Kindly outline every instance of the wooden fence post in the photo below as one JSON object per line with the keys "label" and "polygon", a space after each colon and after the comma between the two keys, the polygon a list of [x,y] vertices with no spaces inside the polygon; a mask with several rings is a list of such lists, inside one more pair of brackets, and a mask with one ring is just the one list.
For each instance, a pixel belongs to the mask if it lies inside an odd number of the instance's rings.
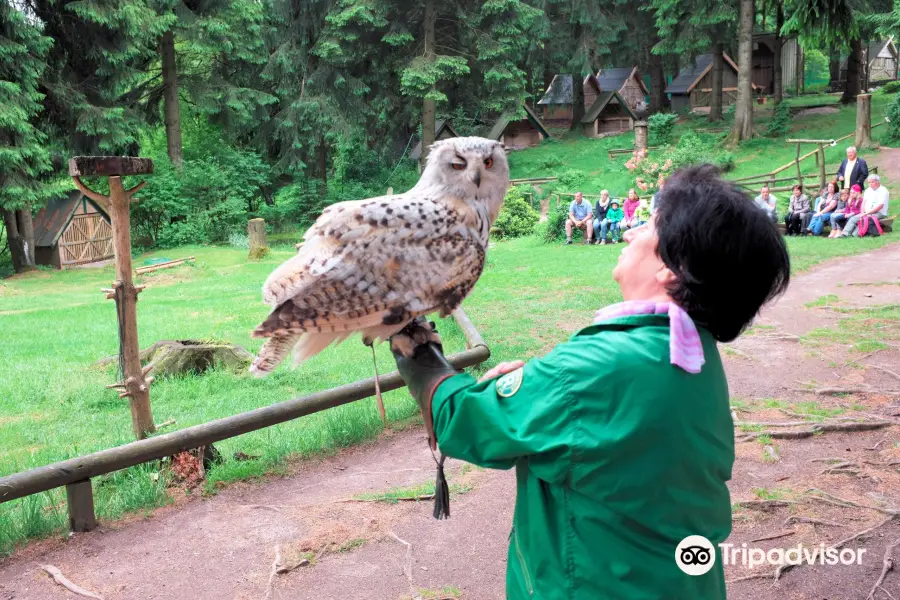
{"label": "wooden fence post", "polygon": [[66,485],[66,493],[69,517],[70,531],[77,532],[86,532],[95,529],[97,525],[94,509],[91,481],[88,479]]}
{"label": "wooden fence post", "polygon": [[871,94],[859,94],[857,97],[857,110],[855,142],[856,149],[862,149],[873,145],[871,134]]}
{"label": "wooden fence post", "polygon": [[265,221],[261,218],[256,218],[248,221],[249,254],[249,258],[253,260],[261,259],[268,255],[269,249],[267,243]]}
{"label": "wooden fence post", "polygon": [[634,130],[635,140],[634,144],[635,150],[648,150],[648,121],[634,121]]}
{"label": "wooden fence post", "polygon": [[825,153],[823,144],[819,143],[817,156],[818,160],[819,171],[820,189],[824,188],[826,184],[826,176],[825,157]]}

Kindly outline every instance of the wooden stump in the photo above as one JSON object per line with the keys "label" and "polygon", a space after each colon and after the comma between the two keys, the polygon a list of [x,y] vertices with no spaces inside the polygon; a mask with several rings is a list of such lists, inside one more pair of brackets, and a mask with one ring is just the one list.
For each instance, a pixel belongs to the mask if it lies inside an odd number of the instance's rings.
{"label": "wooden stump", "polygon": [[857,114],[856,125],[855,146],[859,149],[872,146],[873,144],[871,133],[871,94],[859,94],[857,97]]}
{"label": "wooden stump", "polygon": [[255,219],[251,219],[248,223],[249,249],[249,259],[256,260],[266,257],[269,253],[269,248],[267,244],[265,222],[261,217]]}
{"label": "wooden stump", "polygon": [[218,364],[236,371],[246,370],[252,362],[253,356],[240,346],[224,343],[195,340],[168,340],[157,342],[141,353],[141,360],[146,364],[145,369],[152,364],[152,371],[156,377],[161,377],[186,374],[200,374]]}
{"label": "wooden stump", "polygon": [[648,150],[648,125],[647,121],[634,121],[634,130],[635,140],[634,144],[635,150]]}

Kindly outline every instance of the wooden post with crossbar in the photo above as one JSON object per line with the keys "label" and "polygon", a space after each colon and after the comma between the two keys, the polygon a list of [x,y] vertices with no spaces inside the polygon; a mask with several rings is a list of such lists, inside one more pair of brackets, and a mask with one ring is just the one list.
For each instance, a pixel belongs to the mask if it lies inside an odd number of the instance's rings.
{"label": "wooden post with crossbar", "polygon": [[[122,182],[122,176],[149,174],[153,172],[153,164],[150,158],[92,156],[88,157],[74,157],[69,162],[69,174],[81,192],[104,207],[108,207],[113,233],[116,273],[116,279],[112,289],[103,290],[109,298],[116,301],[120,335],[120,352],[123,381],[106,387],[118,390],[122,398],[129,397],[134,435],[140,441],[156,431],[151,410],[149,388],[154,378],[147,376],[149,371],[142,369],[139,353],[136,304],[141,288],[135,286],[132,277],[131,237],[130,232],[130,203],[134,194],[143,187],[144,182],[126,190]],[[109,195],[105,196],[89,188],[80,178],[87,176],[103,176],[108,178]]]}

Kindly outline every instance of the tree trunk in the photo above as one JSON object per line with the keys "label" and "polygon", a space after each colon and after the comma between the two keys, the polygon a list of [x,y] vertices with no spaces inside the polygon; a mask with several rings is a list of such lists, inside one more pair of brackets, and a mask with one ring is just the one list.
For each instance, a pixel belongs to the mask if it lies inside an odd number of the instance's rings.
{"label": "tree trunk", "polygon": [[650,52],[650,75],[651,79],[650,102],[650,110],[652,114],[663,110],[666,98],[665,91],[665,76],[662,62],[662,56]]}
{"label": "tree trunk", "polygon": [[318,175],[322,182],[322,192],[323,194],[327,193],[328,180],[327,173],[327,146],[324,136],[319,136],[316,152],[317,167]]}
{"label": "tree trunk", "polygon": [[859,151],[873,145],[871,134],[871,94],[866,94],[857,95],[857,107],[856,126],[855,145]]}
{"label": "tree trunk", "polygon": [[836,49],[831,49],[829,56],[829,88],[834,91],[840,82],[840,52]]}
{"label": "tree trunk", "polygon": [[783,81],[782,58],[782,51],[783,39],[781,35],[781,31],[784,21],[784,11],[783,0],[777,0],[776,7],[776,25],[773,64],[774,73],[773,92],[773,100],[776,105],[783,100]]}
{"label": "tree trunk", "polygon": [[583,76],[576,72],[571,74],[573,79],[572,92],[572,120],[570,126],[571,130],[581,129],[581,119],[585,116],[584,97],[584,91]]}
{"label": "tree trunk", "polygon": [[14,270],[17,274],[35,269],[34,246],[34,235],[31,211],[27,208],[15,210],[4,209],[3,214],[9,248]]}
{"label": "tree trunk", "polygon": [[269,248],[267,242],[265,221],[261,218],[256,218],[248,221],[249,258],[255,260],[263,258],[269,254]]}
{"label": "tree trunk", "polygon": [[735,110],[735,119],[727,142],[732,147],[738,145],[741,141],[752,138],[753,99],[752,90],[752,39],[754,20],[754,0],[740,0],[738,67],[737,98]]}
{"label": "tree trunk", "polygon": [[722,109],[723,93],[722,89],[723,85],[723,71],[724,67],[723,46],[722,42],[716,41],[713,46],[712,51],[713,56],[712,71],[710,110],[708,120],[711,122],[721,121],[723,117]]}
{"label": "tree trunk", "polygon": [[178,83],[174,39],[171,29],[162,35],[160,46],[164,92],[164,109],[168,156],[175,167],[180,170],[182,166],[182,142]]}
{"label": "tree trunk", "polygon": [[[430,149],[435,140],[435,120],[436,104],[434,100],[425,98],[423,102],[422,129],[422,148],[420,164],[424,169]],[[434,48],[436,15],[435,0],[425,0],[424,11],[424,59],[429,60],[434,60],[435,54]]]}
{"label": "tree trunk", "polygon": [[862,43],[860,39],[853,39],[850,45],[850,53],[847,60],[847,69],[845,85],[841,103],[848,104],[855,101],[860,91],[860,66],[862,54]]}

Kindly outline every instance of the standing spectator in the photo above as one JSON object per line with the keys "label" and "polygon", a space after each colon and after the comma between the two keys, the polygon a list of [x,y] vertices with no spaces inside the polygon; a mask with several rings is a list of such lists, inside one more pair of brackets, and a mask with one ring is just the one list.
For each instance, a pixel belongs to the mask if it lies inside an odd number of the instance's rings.
{"label": "standing spectator", "polygon": [[838,208],[839,196],[836,192],[838,187],[836,182],[829,182],[827,186],[817,201],[814,213],[810,213],[806,231],[811,235],[817,236],[822,234],[825,223],[830,217],[831,213]]}
{"label": "standing spectator", "polygon": [[572,235],[573,229],[581,229],[585,231],[583,244],[589,244],[592,238],[593,227],[592,212],[591,206],[588,202],[584,202],[582,192],[576,192],[574,201],[570,205],[568,218],[565,225],[566,229],[567,245],[572,244]]}
{"label": "standing spectator", "polygon": [[802,185],[798,184],[793,186],[792,196],[791,197],[788,212],[785,217],[786,235],[801,235],[801,226],[803,219],[810,211],[810,201],[802,192]]}
{"label": "standing spectator", "polygon": [[640,224],[636,214],[641,202],[634,189],[629,189],[628,196],[623,205],[624,218],[621,223],[621,229],[624,230],[636,227]]}
{"label": "standing spectator", "polygon": [[831,228],[830,238],[835,238],[840,237],[842,232],[839,223],[848,221],[850,217],[860,213],[862,209],[862,204],[861,189],[859,185],[854,184],[850,191],[848,200],[844,209],[839,212],[834,212],[830,218]]}
{"label": "standing spectator", "polygon": [[[604,189],[595,205],[593,216],[594,216],[593,227],[595,234],[595,243],[600,244],[605,244],[609,227],[609,221],[606,217],[610,207],[609,191]],[[595,233],[599,232],[599,236]]]}
{"label": "standing spectator", "polygon": [[837,178],[840,183],[842,188],[850,188],[854,185],[859,185],[861,191],[865,184],[865,182],[868,177],[868,168],[865,160],[857,156],[857,149],[853,146],[849,146],[846,152],[847,158],[843,160],[837,172]]}
{"label": "standing spectator", "polygon": [[[612,239],[612,243],[618,243],[621,223],[624,218],[624,213],[616,200],[612,200],[607,215],[607,219],[609,223],[609,233]],[[601,241],[601,243],[606,240],[605,239]]]}
{"label": "standing spectator", "polygon": [[761,189],[760,195],[756,197],[754,201],[759,208],[765,212],[773,223],[777,223],[778,219],[777,216],[776,199],[774,195],[770,194],[769,186],[764,184]]}
{"label": "standing spectator", "polygon": [[[887,215],[889,196],[888,189],[880,185],[880,177],[876,174],[869,176],[869,185],[863,196],[861,212],[849,217],[840,237],[848,237],[852,235],[860,236],[864,234],[869,224],[869,218],[880,234],[881,230],[880,223],[876,222]],[[862,226],[861,220],[866,220],[866,226]]]}

